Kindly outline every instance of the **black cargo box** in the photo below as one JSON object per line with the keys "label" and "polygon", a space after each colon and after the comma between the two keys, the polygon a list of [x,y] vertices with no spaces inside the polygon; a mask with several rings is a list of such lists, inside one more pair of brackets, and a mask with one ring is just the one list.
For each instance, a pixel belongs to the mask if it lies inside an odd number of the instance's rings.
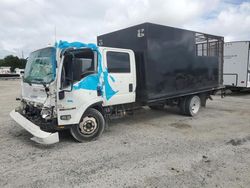
{"label": "black cargo box", "polygon": [[168,99],[186,95],[218,89],[222,86],[223,50],[223,44],[224,38],[222,37],[206,34],[165,26],[149,23],[145,23],[117,31],[99,36],[98,35],[97,42],[99,46],[132,49],[135,54],[136,60],[137,76],[136,101],[139,102],[145,103]]}

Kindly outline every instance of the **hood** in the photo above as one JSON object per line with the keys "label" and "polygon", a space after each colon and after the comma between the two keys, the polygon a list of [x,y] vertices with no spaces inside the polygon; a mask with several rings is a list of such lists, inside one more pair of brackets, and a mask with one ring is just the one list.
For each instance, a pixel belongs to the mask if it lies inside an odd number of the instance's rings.
{"label": "hood", "polygon": [[28,101],[37,103],[44,104],[47,98],[47,95],[44,86],[41,84],[29,84],[24,82],[23,81],[21,85],[22,93],[22,97],[23,99]]}

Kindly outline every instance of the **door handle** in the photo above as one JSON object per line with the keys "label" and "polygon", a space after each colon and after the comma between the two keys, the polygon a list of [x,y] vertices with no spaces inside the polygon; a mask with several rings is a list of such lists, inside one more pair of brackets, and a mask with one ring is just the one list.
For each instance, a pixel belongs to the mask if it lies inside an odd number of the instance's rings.
{"label": "door handle", "polygon": [[129,85],[129,92],[132,92],[133,90],[133,84],[131,82]]}
{"label": "door handle", "polygon": [[97,96],[101,96],[102,94],[102,90],[100,86],[97,86]]}

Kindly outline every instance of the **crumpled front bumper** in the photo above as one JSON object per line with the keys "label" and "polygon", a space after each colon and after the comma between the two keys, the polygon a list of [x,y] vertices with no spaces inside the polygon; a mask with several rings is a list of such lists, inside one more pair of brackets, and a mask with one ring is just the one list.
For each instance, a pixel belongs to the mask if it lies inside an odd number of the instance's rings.
{"label": "crumpled front bumper", "polygon": [[45,145],[53,144],[59,142],[59,136],[58,132],[53,133],[42,131],[39,126],[36,125],[27,119],[22,115],[18,112],[14,110],[13,109],[10,113],[11,118],[17,122],[20,125],[34,136],[30,139],[40,144],[47,144]]}

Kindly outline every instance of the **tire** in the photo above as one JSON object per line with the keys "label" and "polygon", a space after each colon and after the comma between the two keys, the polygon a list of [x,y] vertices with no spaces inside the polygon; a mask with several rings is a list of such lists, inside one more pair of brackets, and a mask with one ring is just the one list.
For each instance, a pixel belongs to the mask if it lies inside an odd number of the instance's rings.
{"label": "tire", "polygon": [[199,96],[195,95],[193,96],[191,96],[186,99],[185,106],[185,111],[186,115],[192,116],[196,116],[198,113],[201,106],[201,101]]}
{"label": "tire", "polygon": [[181,100],[179,104],[179,106],[181,114],[186,115],[187,115],[186,110],[186,103],[187,97],[185,97],[182,99]]}
{"label": "tire", "polygon": [[206,94],[202,94],[200,95],[199,95],[201,102],[201,107],[206,107],[207,98],[210,96]]}
{"label": "tire", "polygon": [[153,110],[164,110],[164,104],[159,104],[155,105],[149,105],[149,108]]}
{"label": "tire", "polygon": [[74,138],[76,140],[79,142],[90,141],[98,138],[103,132],[105,128],[105,121],[103,115],[97,110],[93,108],[89,108],[83,115],[79,123],[79,124],[72,126],[70,130],[71,134]]}

